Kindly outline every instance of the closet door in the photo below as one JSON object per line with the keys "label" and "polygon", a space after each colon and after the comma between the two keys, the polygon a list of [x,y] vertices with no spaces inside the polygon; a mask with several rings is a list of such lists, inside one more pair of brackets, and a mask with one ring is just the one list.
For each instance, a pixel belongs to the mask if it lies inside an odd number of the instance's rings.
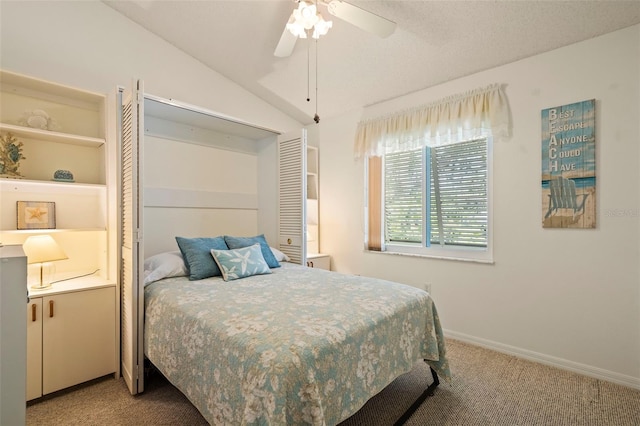
{"label": "closet door", "polygon": [[143,374],[144,349],[143,344],[143,326],[144,304],[143,271],[142,217],[143,195],[141,181],[143,174],[141,159],[142,157],[144,128],[143,123],[143,81],[134,81],[131,90],[124,91],[122,95],[122,129],[120,153],[121,165],[121,256],[121,345],[122,375],[132,395],[144,391]]}
{"label": "closet door", "polygon": [[292,262],[304,265],[306,264],[306,176],[306,157],[307,133],[305,128],[294,134],[279,135],[278,140],[278,237],[279,249],[290,257]]}

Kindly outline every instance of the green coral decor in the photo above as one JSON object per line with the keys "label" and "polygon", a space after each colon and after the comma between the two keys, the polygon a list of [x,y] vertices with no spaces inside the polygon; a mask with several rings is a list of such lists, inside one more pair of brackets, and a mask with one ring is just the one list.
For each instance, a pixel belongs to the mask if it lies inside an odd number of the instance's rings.
{"label": "green coral decor", "polygon": [[0,135],[0,177],[11,178],[20,178],[22,177],[18,171],[20,160],[26,159],[22,154],[22,149],[23,143],[18,141],[11,133]]}

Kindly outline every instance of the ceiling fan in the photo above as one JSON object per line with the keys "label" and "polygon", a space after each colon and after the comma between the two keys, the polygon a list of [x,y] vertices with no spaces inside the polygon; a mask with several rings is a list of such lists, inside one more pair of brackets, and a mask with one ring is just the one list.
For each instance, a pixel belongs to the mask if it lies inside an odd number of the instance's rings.
{"label": "ceiling fan", "polygon": [[[361,29],[384,38],[389,36],[395,31],[396,23],[373,13],[341,0],[319,0],[315,2],[311,1],[293,0],[299,5],[292,14],[284,29],[274,53],[276,57],[287,57],[291,55],[298,38],[306,38],[306,32],[315,26],[312,37],[316,38],[326,33],[331,26],[331,22],[324,21],[320,13],[316,8],[316,4],[325,7],[330,14]],[[306,26],[304,22],[305,17],[311,19],[306,21]],[[319,18],[320,22],[316,24]]]}

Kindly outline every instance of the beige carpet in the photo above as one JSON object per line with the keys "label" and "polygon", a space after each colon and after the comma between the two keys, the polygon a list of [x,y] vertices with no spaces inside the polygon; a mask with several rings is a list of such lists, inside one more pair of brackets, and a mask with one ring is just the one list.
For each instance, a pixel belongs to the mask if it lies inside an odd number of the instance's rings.
{"label": "beige carpet", "polygon": [[[428,398],[406,424],[410,426],[441,425],[525,425],[640,426],[640,391],[567,372],[449,339],[447,346],[453,377],[452,383],[441,382],[433,397]],[[45,397],[27,406],[27,425],[191,425],[206,425],[206,422],[184,396],[159,375],[151,377],[143,394],[134,397],[129,394],[123,381],[108,377]],[[375,426],[392,425],[395,421],[431,381],[430,371],[419,362],[414,370],[398,379],[339,426]]]}

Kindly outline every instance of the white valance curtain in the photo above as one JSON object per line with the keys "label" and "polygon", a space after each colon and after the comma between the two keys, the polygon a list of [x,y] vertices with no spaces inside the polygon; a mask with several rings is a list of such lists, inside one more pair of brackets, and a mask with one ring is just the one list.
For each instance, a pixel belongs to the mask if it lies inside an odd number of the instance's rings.
{"label": "white valance curtain", "polygon": [[431,146],[441,146],[491,136],[496,140],[508,137],[510,132],[510,116],[507,100],[502,88],[498,83],[490,86],[443,99],[437,102],[386,116],[359,122],[357,130],[354,149],[356,158],[364,157],[379,156],[389,153],[406,151]]}

